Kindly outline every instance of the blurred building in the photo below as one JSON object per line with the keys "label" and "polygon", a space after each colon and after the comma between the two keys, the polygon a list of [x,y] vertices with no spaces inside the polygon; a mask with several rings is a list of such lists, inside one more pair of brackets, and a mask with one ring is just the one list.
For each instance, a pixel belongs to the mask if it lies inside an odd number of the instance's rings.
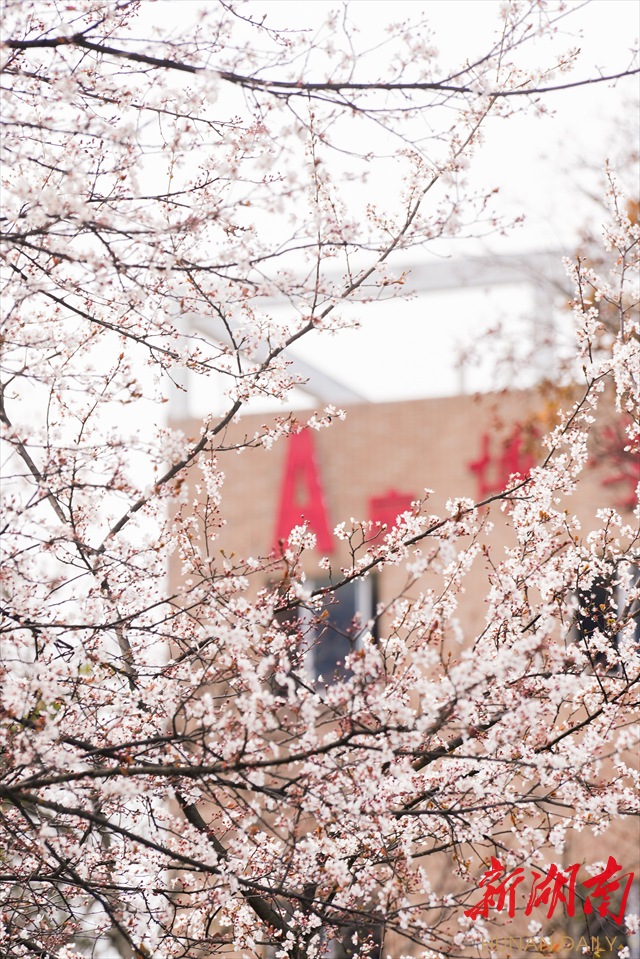
{"label": "blurred building", "polygon": [[[316,547],[304,553],[302,563],[308,586],[323,586],[341,579],[340,567],[350,565],[349,544],[334,533],[337,524],[371,520],[392,529],[400,515],[432,490],[425,507],[429,512],[445,516],[448,499],[467,496],[477,501],[501,489],[513,473],[526,474],[546,453],[541,444],[541,431],[550,424],[543,395],[532,391],[352,406],[344,421],[336,418],[327,429],[306,429],[266,448],[260,443],[237,454],[232,448],[260,435],[269,423],[268,415],[247,416],[218,439],[230,451],[219,456],[219,465],[224,473],[221,514],[225,521],[213,546],[237,563],[280,553],[292,527],[305,522],[316,537]],[[344,671],[344,659],[378,609],[387,608],[399,595],[410,597],[426,586],[438,584],[435,573],[408,587],[406,560],[396,566],[389,565],[328,597],[323,632],[308,630],[307,669],[321,684],[334,682]],[[605,504],[618,505],[623,512],[633,506],[640,465],[623,453],[624,440],[607,433],[607,427],[600,435],[605,451],[596,458],[597,466],[585,470],[576,494],[562,504],[580,519],[584,536],[599,524],[595,512]],[[459,607],[459,632],[445,639],[445,650],[455,659],[485,626],[488,563],[499,560],[514,542],[508,514],[497,503],[489,508],[494,531],[479,538],[488,551],[471,569]],[[564,862],[605,860],[612,849],[625,867],[640,876],[639,831],[626,820],[616,820],[600,840],[588,830],[568,835]],[[598,595],[575,597],[585,610],[583,633],[598,627]],[[430,866],[443,894],[450,890],[450,869],[444,856],[439,864],[435,856]],[[373,629],[384,632],[391,619],[386,611]],[[181,425],[197,436],[200,422]],[[295,416],[301,425],[309,419],[308,409]],[[639,897],[635,883],[627,911]],[[372,535],[379,529],[375,542],[387,534],[374,524]],[[270,582],[267,572],[256,587]],[[319,565],[327,557],[331,570]]]}
{"label": "blurred building", "polygon": [[[224,473],[220,527],[212,549],[238,563],[278,556],[286,546],[291,528],[306,523],[317,543],[301,557],[307,587],[328,586],[342,579],[341,568],[351,566],[350,542],[335,534],[337,525],[371,521],[373,543],[381,543],[400,515],[422,502],[425,511],[445,517],[449,500],[460,497],[481,500],[502,489],[514,473],[524,476],[547,455],[540,438],[557,423],[557,396],[551,403],[539,389],[384,403],[369,403],[304,363],[298,370],[322,409],[328,402],[347,407],[346,419],[335,418],[327,429],[306,428],[266,448],[259,440],[275,414],[248,415],[217,437],[221,450],[217,463]],[[394,600],[401,596],[409,599],[438,581],[436,573],[427,573],[419,583],[411,583],[406,559],[397,565],[388,565],[327,596],[323,629],[308,626],[306,667],[319,684],[330,683],[344,673],[344,659],[366,628],[384,635],[391,621]],[[606,418],[593,437],[593,464],[584,471],[576,493],[561,505],[579,518],[583,535],[600,525],[595,512],[608,504],[624,512],[634,508],[640,463],[624,451],[625,439]],[[459,605],[457,628],[446,637],[443,654],[455,658],[485,627],[489,568],[515,543],[507,512],[496,502],[482,512],[494,524],[493,532],[481,533],[479,542],[487,549],[470,570]],[[568,836],[563,862],[605,860],[611,849],[638,880],[640,869],[638,830],[617,819],[601,840],[588,831]],[[546,264],[513,259],[494,267],[494,282],[510,282],[515,268],[527,282],[533,282],[531,269],[541,270]],[[599,604],[597,588],[594,594],[574,597],[584,611],[583,635],[598,628]],[[174,410],[174,418],[188,436],[198,437],[201,421],[189,419],[184,408]],[[435,856],[429,868],[447,893],[451,872],[445,856],[440,863]],[[476,264],[465,273],[469,285],[486,282],[491,263]],[[442,279],[426,270],[421,283],[460,283],[460,273]],[[298,426],[305,426],[312,412],[307,409],[289,414]],[[638,884],[634,884],[626,911],[637,911]],[[254,589],[274,583],[267,571]],[[548,303],[552,293],[546,279],[540,288]],[[353,546],[361,546],[361,534],[355,535]],[[180,576],[177,558],[172,576]],[[428,550],[434,541],[425,541],[421,548]],[[636,936],[631,949],[640,949]]]}
{"label": "blurred building", "polygon": [[[397,517],[428,496],[424,509],[444,517],[448,499],[466,497],[478,501],[503,488],[512,474],[524,475],[545,456],[540,433],[549,425],[542,395],[533,391],[359,405],[350,408],[344,421],[336,418],[328,428],[303,430],[266,448],[261,445],[222,455],[218,462],[226,477],[222,489],[222,515],[225,521],[214,546],[237,559],[261,559],[280,551],[293,527],[305,523],[316,536],[316,548],[304,553],[302,564],[310,585],[323,585],[340,580],[340,567],[350,565],[349,544],[334,534],[340,522],[349,530],[352,519],[386,525],[372,528],[373,543],[383,542],[386,532],[396,525]],[[584,534],[597,525],[596,511],[607,504],[627,509],[634,504],[638,465],[623,452],[624,440],[609,436],[608,454],[600,456],[597,466],[584,471],[576,495],[566,500],[566,508],[579,517]],[[406,588],[406,562],[382,570],[344,591],[328,618],[348,625],[357,612],[364,623],[372,617],[376,603],[388,604]],[[460,608],[460,628],[468,640],[482,629],[487,582],[485,561],[478,561],[470,573]],[[496,503],[489,508],[494,532],[481,538],[491,557],[499,561],[505,547],[513,543],[507,514]],[[229,427],[221,441],[222,447],[232,447],[260,435],[270,418],[264,414],[242,418],[240,423]],[[309,418],[309,410],[291,416],[303,425]],[[346,648],[337,635],[332,638],[337,650]],[[326,556],[332,572],[319,565]]]}

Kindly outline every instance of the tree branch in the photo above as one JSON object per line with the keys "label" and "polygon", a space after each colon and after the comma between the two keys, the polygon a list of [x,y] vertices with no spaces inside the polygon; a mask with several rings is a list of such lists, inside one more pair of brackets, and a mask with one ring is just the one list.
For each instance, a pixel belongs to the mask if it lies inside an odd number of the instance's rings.
{"label": "tree branch", "polygon": [[[18,51],[33,49],[55,49],[72,46],[150,66],[194,74],[210,72],[216,73],[224,81],[256,91],[274,93],[283,92],[289,95],[303,95],[312,92],[378,91],[393,92],[431,91],[479,96],[470,86],[460,86],[446,82],[363,82],[299,81],[263,80],[245,75],[222,71],[212,71],[180,61],[131,52],[121,48],[91,42],[81,34],[75,34],[70,37],[63,37],[34,40],[10,40],[3,42],[5,47]],[[487,92],[484,96],[505,98],[513,96],[536,95],[617,80],[638,74],[640,67],[615,74],[546,87]]]}

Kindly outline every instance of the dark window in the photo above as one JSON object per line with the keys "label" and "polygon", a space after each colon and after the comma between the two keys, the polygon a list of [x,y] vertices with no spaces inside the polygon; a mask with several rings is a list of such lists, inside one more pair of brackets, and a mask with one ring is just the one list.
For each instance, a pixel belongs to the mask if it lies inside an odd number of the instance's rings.
{"label": "dark window", "polygon": [[[335,683],[349,675],[349,671],[345,666],[346,657],[360,645],[364,632],[370,632],[377,640],[377,624],[375,620],[377,600],[377,579],[374,573],[367,577],[357,580],[326,594],[321,605],[315,608],[305,605],[277,613],[274,618],[276,623],[287,632],[297,634],[296,647],[298,659],[293,653],[292,662],[294,670],[302,666],[315,680],[322,675],[322,685]],[[278,684],[274,676],[270,679],[274,694],[286,696],[286,687]],[[310,590],[329,587],[327,582],[307,580],[306,585]]]}
{"label": "dark window", "polygon": [[[316,679],[321,676],[323,683],[330,684],[346,677],[349,673],[344,664],[349,653],[357,649],[369,621],[374,619],[377,600],[375,575],[370,576],[350,583],[333,592],[327,593],[322,606],[309,621],[307,669]],[[316,588],[326,585],[318,581]],[[372,631],[376,636],[375,627]]]}
{"label": "dark window", "polygon": [[[640,602],[634,601],[628,609],[628,590],[619,585],[613,586],[604,582],[595,582],[590,588],[579,590],[577,594],[578,604],[576,619],[577,633],[593,666],[599,666],[606,669],[611,667],[607,660],[607,652],[601,648],[603,637],[608,647],[619,651],[622,632],[618,626],[622,616],[628,624],[628,616],[635,620],[634,636],[636,644],[640,644]],[[638,582],[638,568],[632,567],[631,586],[636,586]],[[615,671],[620,667],[614,666]]]}
{"label": "dark window", "polygon": [[617,610],[612,609],[612,590],[607,588],[604,584],[595,582],[590,588],[579,591],[578,596],[579,603],[578,620],[578,629],[581,638],[589,640],[598,630],[606,635],[608,628],[608,619],[617,618]]}

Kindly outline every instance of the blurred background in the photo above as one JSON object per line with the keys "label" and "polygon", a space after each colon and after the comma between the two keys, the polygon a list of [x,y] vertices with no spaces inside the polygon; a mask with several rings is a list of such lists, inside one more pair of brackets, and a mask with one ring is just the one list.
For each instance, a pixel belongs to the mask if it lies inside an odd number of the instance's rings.
{"label": "blurred background", "polygon": [[[487,230],[484,236],[438,240],[426,249],[401,254],[390,264],[395,275],[408,271],[406,289],[416,290],[412,298],[345,307],[344,313],[360,320],[360,329],[307,336],[289,352],[290,359],[303,361],[324,377],[325,396],[311,381],[307,390],[294,390],[284,405],[265,399],[252,400],[249,413],[271,409],[316,407],[320,398],[342,405],[359,401],[386,401],[445,396],[513,387],[528,387],[548,375],[573,351],[571,316],[565,305],[572,289],[560,260],[584,248],[584,232],[597,236],[603,216],[604,164],[608,159],[632,194],[637,194],[637,148],[639,136],[637,81],[636,77],[551,92],[540,99],[541,111],[530,106],[505,121],[498,119],[487,124],[484,144],[475,155],[466,176],[470,190],[497,190],[496,209],[509,229]],[[500,3],[490,0],[403,0],[390,5],[380,0],[353,0],[348,6],[350,28],[361,44],[376,42],[389,22],[428,18],[441,72],[486,51],[499,26]],[[525,66],[548,62],[552,54],[580,48],[576,67],[551,83],[573,82],[618,73],[632,66],[639,32],[640,7],[632,0],[593,0],[567,4],[568,14],[553,39],[537,39],[526,49]],[[252,16],[265,14],[271,28],[317,30],[329,13],[342,9],[327,0],[308,0],[303,5],[272,0],[250,5]],[[226,403],[212,381],[189,384],[188,410],[183,396],[177,417],[221,411]],[[202,5],[164,2],[151,5],[168,20]],[[286,320],[287,304],[264,304],[273,316]],[[346,391],[327,385],[334,380]]]}

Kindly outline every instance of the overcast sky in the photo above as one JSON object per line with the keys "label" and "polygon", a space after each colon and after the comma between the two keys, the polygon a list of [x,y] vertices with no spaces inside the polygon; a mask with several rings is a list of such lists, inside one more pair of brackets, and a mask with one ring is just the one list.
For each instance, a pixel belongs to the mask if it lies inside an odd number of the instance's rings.
{"label": "overcast sky", "polygon": [[[500,210],[508,216],[526,215],[524,224],[505,237],[493,236],[480,241],[455,242],[449,251],[452,256],[554,249],[572,251],[579,229],[595,211],[584,190],[599,191],[596,172],[628,142],[638,142],[637,77],[614,84],[607,83],[549,94],[545,102],[551,113],[540,118],[530,113],[492,124],[472,169],[472,182],[487,187],[499,186]],[[488,363],[476,368],[469,366],[462,377],[455,361],[483,329],[500,321],[518,338],[525,329],[522,319],[533,312],[532,292],[526,286],[423,296],[409,303],[375,304],[362,311],[363,329],[301,342],[296,353],[350,385],[372,401],[453,394],[459,390],[487,389],[493,385]],[[382,28],[391,17],[395,22],[424,13],[431,21],[443,68],[487,49],[497,25],[498,2],[494,0],[395,0],[351,0],[352,19],[360,24],[364,36]],[[576,11],[565,23],[565,32],[554,41],[555,51],[580,46],[581,52],[577,67],[567,78],[573,80],[620,72],[630,66],[640,30],[640,5],[634,0],[595,0],[567,4]],[[251,1],[253,16],[266,13],[271,27],[306,27],[317,23],[338,4],[317,0],[294,3],[287,0]],[[544,61],[551,49],[544,41],[531,50],[531,63]],[[170,0],[171,12],[198,8],[196,0]],[[194,409],[211,403],[211,394],[194,399]]]}

